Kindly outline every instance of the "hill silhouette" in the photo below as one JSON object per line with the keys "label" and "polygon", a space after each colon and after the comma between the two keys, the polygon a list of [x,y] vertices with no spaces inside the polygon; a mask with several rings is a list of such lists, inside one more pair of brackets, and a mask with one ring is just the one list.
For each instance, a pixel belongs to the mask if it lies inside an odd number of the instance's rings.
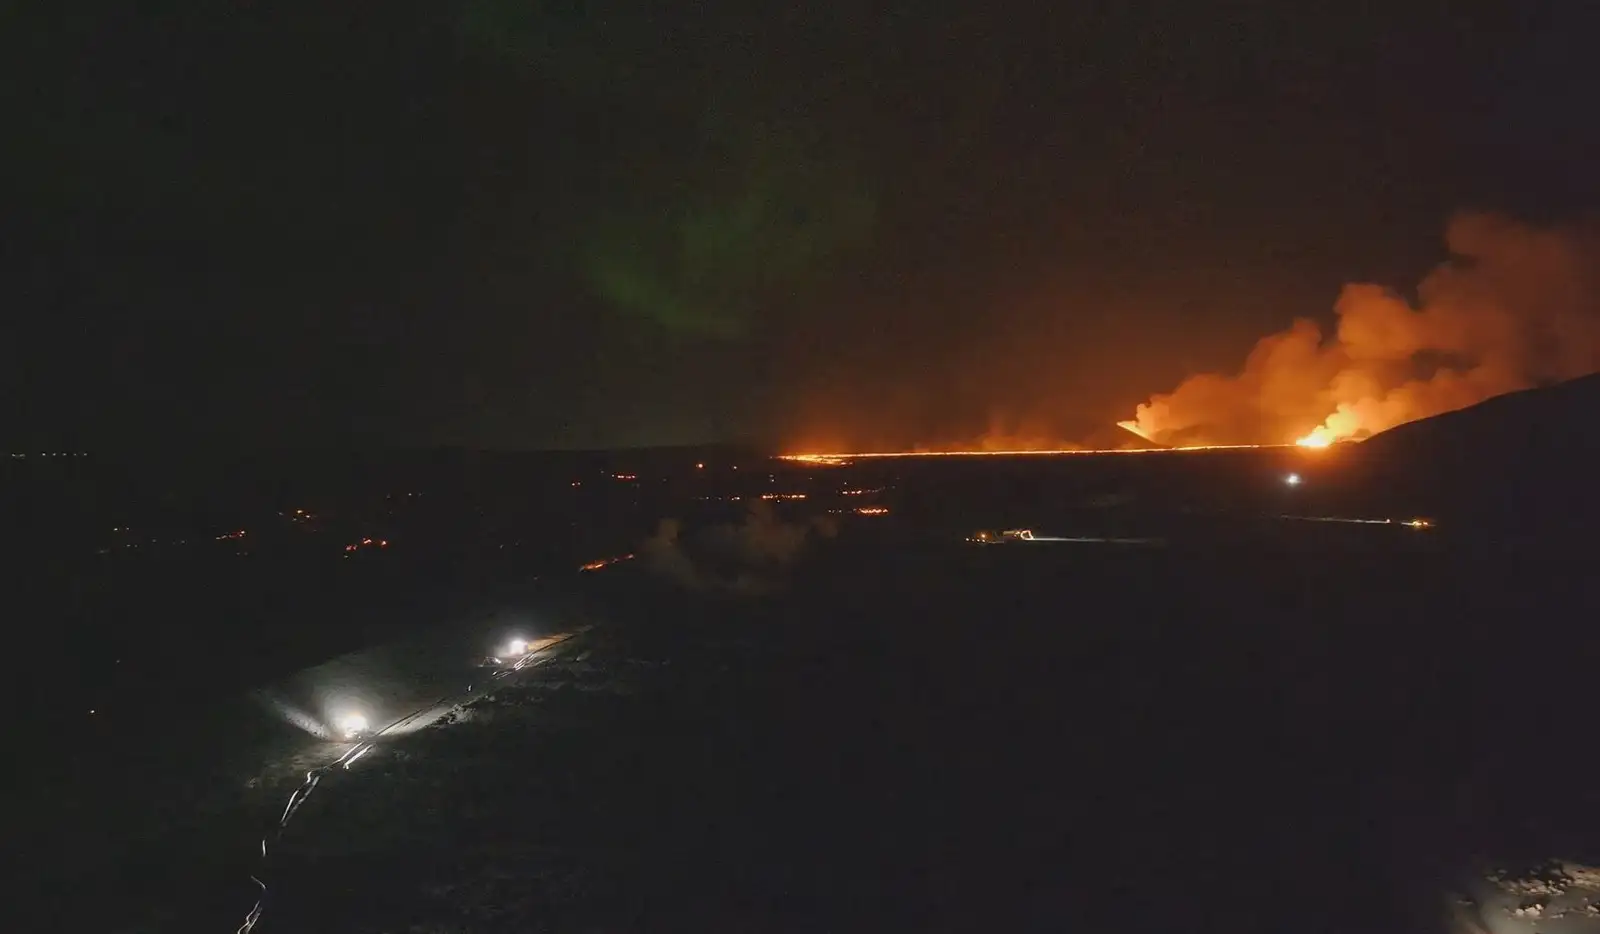
{"label": "hill silhouette", "polygon": [[1349,481],[1361,488],[1363,495],[1391,510],[1406,508],[1446,516],[1489,533],[1544,536],[1581,534],[1600,518],[1600,374],[1595,374],[1550,386],[1501,395],[1470,407],[1398,426],[1354,447],[1349,466]]}

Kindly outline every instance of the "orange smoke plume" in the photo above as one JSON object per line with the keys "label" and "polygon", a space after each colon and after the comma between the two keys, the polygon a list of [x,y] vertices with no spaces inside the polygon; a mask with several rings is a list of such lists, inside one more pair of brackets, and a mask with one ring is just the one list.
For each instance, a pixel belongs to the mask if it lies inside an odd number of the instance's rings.
{"label": "orange smoke plume", "polygon": [[1362,438],[1398,424],[1468,406],[1497,394],[1600,371],[1600,237],[1593,228],[1539,228],[1496,215],[1467,213],[1451,220],[1444,236],[1451,256],[1421,283],[1415,304],[1377,285],[1346,285],[1335,306],[1336,331],[1328,340],[1313,321],[1299,320],[1285,331],[1260,339],[1237,375],[1199,374],[1139,406],[1127,430],[1162,444],[1297,443],[1313,447]]}

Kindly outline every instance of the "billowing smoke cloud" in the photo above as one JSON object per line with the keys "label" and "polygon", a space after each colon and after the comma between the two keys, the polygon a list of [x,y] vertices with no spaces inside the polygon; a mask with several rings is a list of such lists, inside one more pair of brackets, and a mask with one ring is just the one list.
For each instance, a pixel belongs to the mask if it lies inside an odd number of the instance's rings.
{"label": "billowing smoke cloud", "polygon": [[1446,241],[1451,257],[1420,284],[1416,305],[1377,285],[1347,285],[1336,303],[1337,327],[1328,340],[1314,322],[1303,320],[1258,342],[1238,375],[1200,374],[1140,406],[1129,429],[1163,444],[1281,443],[1298,440],[1312,444],[1360,438],[1412,420],[1464,407],[1497,394],[1600,371],[1600,237],[1594,227],[1539,228],[1497,215],[1468,213],[1456,216],[1447,226]]}
{"label": "billowing smoke cloud", "polygon": [[661,519],[656,532],[640,546],[639,554],[648,570],[690,589],[745,594],[768,593],[781,585],[784,573],[802,555],[808,543],[817,537],[833,537],[837,527],[824,518],[789,523],[778,517],[768,502],[754,501],[741,524],[716,525],[686,537],[679,519]]}

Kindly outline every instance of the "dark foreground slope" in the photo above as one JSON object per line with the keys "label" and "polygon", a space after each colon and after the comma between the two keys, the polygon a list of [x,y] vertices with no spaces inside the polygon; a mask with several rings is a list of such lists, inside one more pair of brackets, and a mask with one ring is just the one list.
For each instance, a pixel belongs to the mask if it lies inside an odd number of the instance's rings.
{"label": "dark foreground slope", "polygon": [[836,549],[784,595],[739,602],[668,594],[617,574],[604,581],[614,623],[593,633],[585,654],[552,677],[500,692],[460,722],[378,752],[305,813],[289,845],[269,925],[293,931],[835,930],[1416,931],[1437,927],[1448,877],[1476,853],[1583,856],[1596,841],[1595,747],[1579,737],[1596,655],[1592,638],[1565,625],[1600,608],[1576,563],[1473,564],[1441,552],[1326,551],[1305,539],[1196,549],[1008,548]]}
{"label": "dark foreground slope", "polygon": [[1496,397],[1473,407],[1399,426],[1355,447],[1350,480],[1376,502],[1399,503],[1457,519],[1476,527],[1530,535],[1581,537],[1600,517],[1600,395],[1600,373],[1554,386]]}
{"label": "dark foreground slope", "polygon": [[[39,930],[183,931],[231,929],[257,895],[249,874],[260,870],[259,840],[311,769],[322,767],[350,749],[327,732],[342,712],[360,712],[376,725],[390,723],[484,679],[477,662],[510,634],[530,639],[557,635],[585,624],[584,608],[557,582],[501,583],[498,588],[428,604],[384,607],[407,617],[376,629],[372,644],[263,686],[240,683],[231,694],[202,694],[186,679],[175,679],[162,696],[146,695],[142,709],[124,706],[81,727],[36,741],[19,731],[9,749],[24,767],[15,775],[0,818],[8,845],[26,858],[0,881],[0,901]],[[216,665],[230,671],[226,657]]]}

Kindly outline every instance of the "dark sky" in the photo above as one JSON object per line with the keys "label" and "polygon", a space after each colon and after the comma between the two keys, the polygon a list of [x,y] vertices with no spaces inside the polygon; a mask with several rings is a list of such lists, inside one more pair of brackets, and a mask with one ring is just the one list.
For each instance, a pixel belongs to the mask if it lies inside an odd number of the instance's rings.
{"label": "dark sky", "polygon": [[1344,3],[807,4],[717,0],[669,15],[662,4],[483,0],[281,4],[221,1],[199,4],[7,4],[0,16],[5,150],[3,436],[10,448],[328,444],[464,444],[511,449],[742,440],[880,445],[968,437],[997,421],[1080,438],[1197,369],[1235,366],[1256,338],[1300,315],[1323,315],[1348,279],[1411,287],[1440,256],[1442,223],[1458,207],[1489,207],[1537,217],[1585,212],[1600,198],[1594,19],[1571,4]]}

